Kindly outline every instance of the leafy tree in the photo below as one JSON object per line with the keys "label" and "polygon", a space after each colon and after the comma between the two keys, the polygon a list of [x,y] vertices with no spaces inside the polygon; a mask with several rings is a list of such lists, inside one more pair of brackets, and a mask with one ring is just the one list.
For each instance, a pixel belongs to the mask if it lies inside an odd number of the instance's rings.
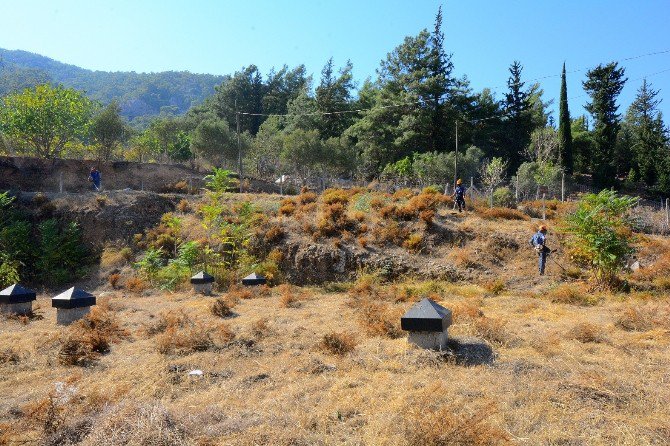
{"label": "leafy tree", "polygon": [[507,162],[501,158],[495,157],[490,160],[485,161],[482,165],[480,172],[481,182],[490,195],[491,206],[493,206],[493,193],[496,188],[504,182],[505,178],[505,172],[507,168]]}
{"label": "leafy tree", "polygon": [[204,179],[206,181],[205,186],[207,189],[215,193],[220,193],[227,192],[235,186],[237,182],[232,171],[214,167],[212,174],[205,176]]}
{"label": "leafy tree", "polygon": [[604,190],[597,194],[587,194],[580,200],[576,212],[566,219],[566,230],[571,236],[570,240],[574,257],[591,268],[592,278],[596,287],[601,288],[615,288],[619,282],[617,276],[625,264],[625,259],[634,252],[632,228],[635,222],[630,212],[637,203],[638,199],[633,197],[619,196],[612,190]]}
{"label": "leafy tree", "polygon": [[161,153],[161,149],[160,142],[155,132],[150,129],[148,129],[141,133],[131,138],[130,143],[130,149],[126,155],[129,159],[137,161],[141,163],[157,159]]}
{"label": "leafy tree", "polygon": [[602,186],[612,186],[615,182],[615,167],[612,162],[618,133],[620,126],[620,122],[616,100],[627,79],[624,76],[625,69],[619,66],[615,61],[606,65],[601,65],[587,72],[587,80],[583,82],[584,89],[591,96],[591,102],[587,104],[585,108],[592,116],[594,120],[594,128],[592,134],[593,144],[591,158],[591,168],[595,184]]}
{"label": "leafy tree", "polygon": [[590,171],[590,166],[593,142],[591,133],[589,130],[588,121],[586,116],[581,116],[571,121],[571,133],[573,137],[573,146],[574,172],[587,173]]}
{"label": "leafy tree", "polygon": [[81,93],[73,89],[69,89],[59,86],[55,87],[45,84],[3,97],[0,106],[0,133],[4,133],[29,151],[32,155],[45,158],[55,158],[59,156],[67,144],[85,136],[88,130],[93,109],[92,102]]}
{"label": "leafy tree", "polygon": [[572,143],[571,122],[568,104],[566,76],[565,62],[562,69],[559,108],[559,124],[560,152],[559,161],[560,163],[568,174],[572,174],[574,166],[572,148]]}
{"label": "leafy tree", "polygon": [[126,140],[129,134],[129,130],[126,121],[121,115],[121,109],[117,101],[113,101],[93,118],[90,129],[92,138],[96,144],[98,149],[98,159],[106,161],[111,159],[114,150]]}
{"label": "leafy tree", "polygon": [[222,164],[228,166],[232,166],[237,162],[238,154],[237,139],[235,134],[230,128],[226,121],[216,118],[210,118],[202,121],[194,131],[191,141],[191,149],[199,156],[215,164]]}
{"label": "leafy tree", "polygon": [[58,285],[65,283],[80,275],[86,254],[81,238],[81,231],[78,225],[73,222],[61,227],[55,219],[48,219],[38,225],[40,237],[39,247],[40,253],[36,263],[40,279],[46,283]]}
{"label": "leafy tree", "polygon": [[321,160],[323,160],[323,144],[319,137],[318,131],[314,130],[307,131],[299,129],[285,134],[281,158],[282,165],[286,166],[291,172],[303,181],[312,173],[319,170]]}
{"label": "leafy tree", "polygon": [[306,70],[304,65],[300,65],[291,70],[285,65],[277,72],[271,70],[267,77],[265,84],[265,91],[262,101],[262,106],[264,113],[271,114],[286,114],[288,111],[288,105],[290,101],[296,98],[301,91],[307,86],[309,81],[306,75]]}
{"label": "leafy tree", "polygon": [[176,140],[171,145],[168,151],[168,154],[171,160],[178,161],[186,161],[192,158],[193,155],[190,149],[190,138],[189,134],[183,131],[179,131],[176,136]]}

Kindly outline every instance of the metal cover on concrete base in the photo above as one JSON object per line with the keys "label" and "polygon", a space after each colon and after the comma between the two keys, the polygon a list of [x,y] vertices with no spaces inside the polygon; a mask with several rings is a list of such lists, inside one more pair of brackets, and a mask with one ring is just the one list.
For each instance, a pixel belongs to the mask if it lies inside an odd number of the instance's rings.
{"label": "metal cover on concrete base", "polygon": [[66,309],[89,307],[96,304],[96,297],[93,295],[83,290],[73,287],[52,298],[52,307]]}
{"label": "metal cover on concrete base", "polygon": [[267,281],[265,277],[261,275],[255,274],[257,273],[253,273],[242,279],[242,284],[245,286],[249,286],[262,285],[266,284]]}
{"label": "metal cover on concrete base", "polygon": [[203,271],[201,271],[192,276],[190,280],[191,284],[200,284],[213,283],[215,280],[215,278],[207,273]]}
{"label": "metal cover on concrete base", "polygon": [[36,300],[36,293],[29,289],[25,288],[18,284],[15,284],[1,291],[0,292],[0,304],[12,304],[30,302]]}
{"label": "metal cover on concrete base", "polygon": [[211,283],[194,283],[193,286],[195,292],[201,294],[207,295],[211,295],[212,293],[213,284]]}
{"label": "metal cover on concrete base", "polygon": [[452,322],[452,312],[448,309],[436,303],[430,299],[424,298],[407,311],[401,318],[401,326],[402,330],[410,331],[433,332],[439,332],[446,331]]}

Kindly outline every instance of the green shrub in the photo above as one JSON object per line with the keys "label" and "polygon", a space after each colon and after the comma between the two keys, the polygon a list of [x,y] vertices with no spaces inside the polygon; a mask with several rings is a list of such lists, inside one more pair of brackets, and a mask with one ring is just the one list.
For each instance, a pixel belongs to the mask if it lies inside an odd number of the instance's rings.
{"label": "green shrub", "polygon": [[597,194],[587,194],[580,200],[576,212],[566,219],[566,230],[571,236],[569,240],[574,257],[582,259],[590,267],[592,278],[598,288],[613,288],[619,283],[617,274],[624,267],[626,258],[634,252],[633,242],[634,238],[632,231],[634,223],[630,212],[637,203],[637,198],[625,196],[619,197],[613,190],[604,190]]}
{"label": "green shrub", "polygon": [[61,227],[55,219],[48,219],[39,224],[38,228],[40,236],[38,257],[36,263],[39,277],[45,283],[57,285],[63,284],[81,276],[86,265],[86,257],[87,253],[82,241],[80,228],[76,223],[70,222]]}
{"label": "green shrub", "polygon": [[510,189],[509,187],[501,187],[494,190],[493,198],[494,206],[499,207],[512,208],[512,209],[516,208],[516,202],[514,193]]}

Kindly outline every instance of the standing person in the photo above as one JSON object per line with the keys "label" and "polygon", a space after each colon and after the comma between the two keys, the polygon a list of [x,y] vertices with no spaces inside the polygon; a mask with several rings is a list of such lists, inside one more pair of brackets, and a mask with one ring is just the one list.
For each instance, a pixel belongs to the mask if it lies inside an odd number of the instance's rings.
{"label": "standing person", "polygon": [[538,228],[538,232],[534,235],[530,241],[531,244],[538,254],[539,260],[538,266],[540,275],[544,275],[545,268],[547,256],[549,255],[550,249],[546,245],[547,225],[542,225]]}
{"label": "standing person", "polygon": [[455,199],[455,202],[458,207],[459,213],[465,210],[465,201],[464,197],[465,197],[466,188],[462,184],[462,180],[458,179],[456,183],[456,187],[452,195]]}
{"label": "standing person", "polygon": [[101,175],[100,171],[95,167],[92,167],[90,173],[89,178],[87,179],[93,183],[94,189],[95,190],[100,192]]}

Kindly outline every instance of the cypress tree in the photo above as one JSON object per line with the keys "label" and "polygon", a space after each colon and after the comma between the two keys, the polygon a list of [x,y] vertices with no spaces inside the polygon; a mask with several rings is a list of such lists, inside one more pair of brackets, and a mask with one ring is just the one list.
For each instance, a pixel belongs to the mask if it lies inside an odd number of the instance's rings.
{"label": "cypress tree", "polygon": [[559,116],[559,132],[560,158],[561,164],[568,174],[573,174],[573,152],[572,145],[571,122],[568,104],[566,76],[565,62],[564,61],[562,72],[560,93]]}

